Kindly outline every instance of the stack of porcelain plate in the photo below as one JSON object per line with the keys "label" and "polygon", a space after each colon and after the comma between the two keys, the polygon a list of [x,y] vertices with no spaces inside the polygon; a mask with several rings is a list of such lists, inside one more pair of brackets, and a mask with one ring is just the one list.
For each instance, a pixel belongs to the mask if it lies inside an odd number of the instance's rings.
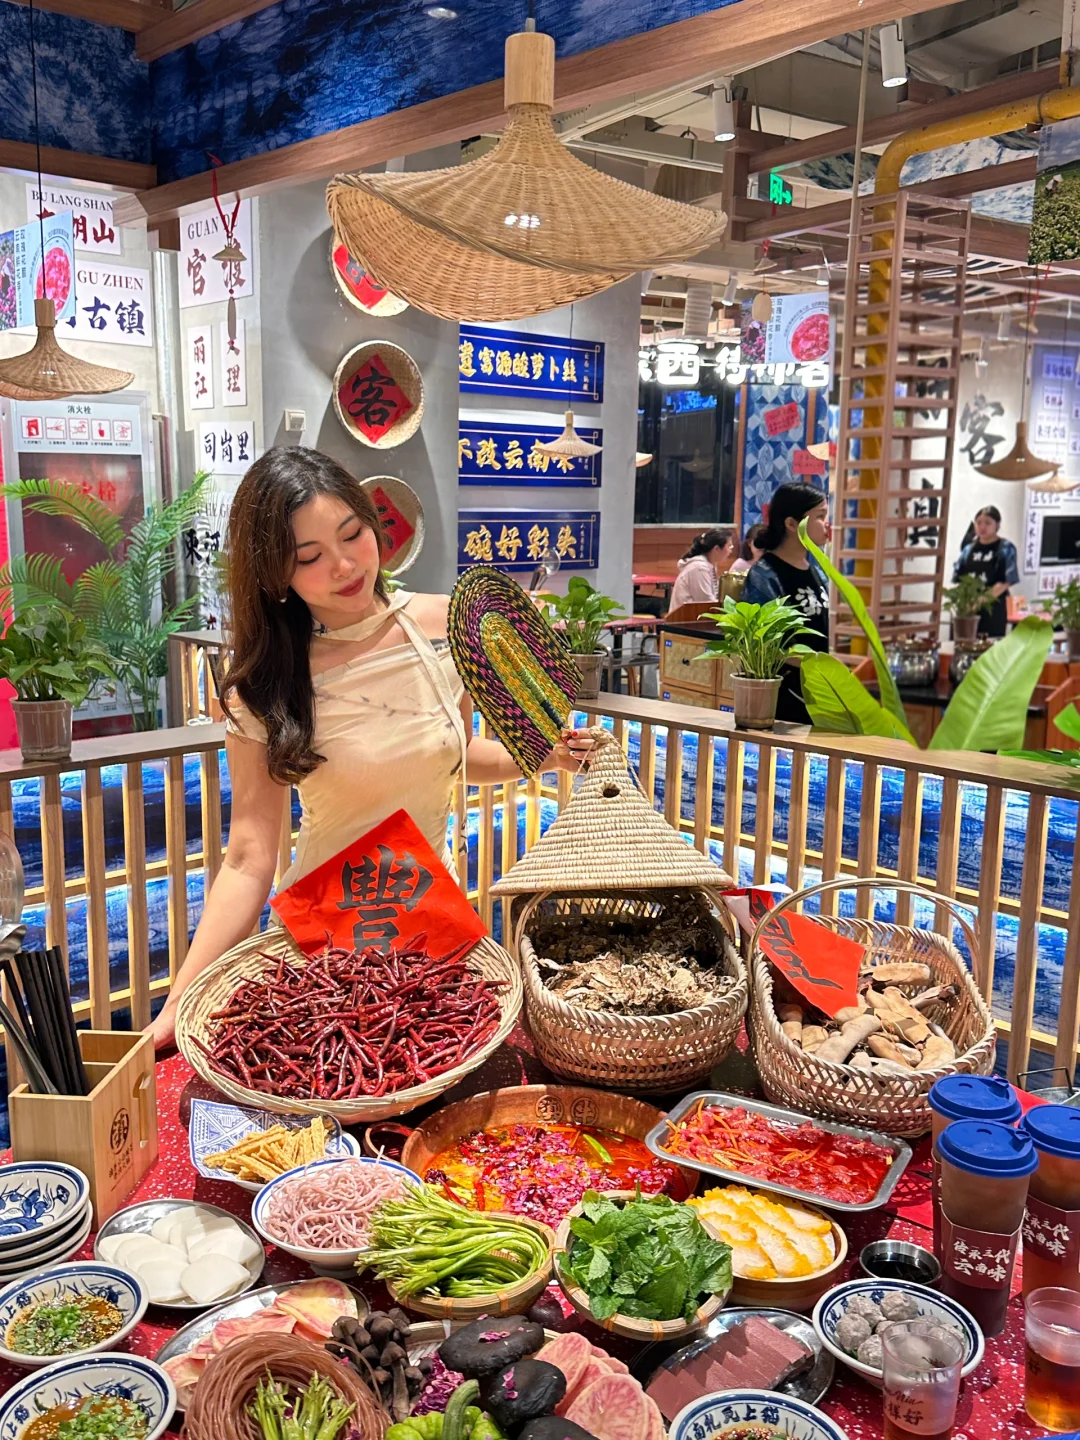
{"label": "stack of porcelain plate", "polygon": [[51,1161],[27,1161],[0,1167],[0,1286],[23,1275],[61,1262],[76,1254],[89,1236],[92,1220],[88,1179],[80,1170],[68,1165]]}

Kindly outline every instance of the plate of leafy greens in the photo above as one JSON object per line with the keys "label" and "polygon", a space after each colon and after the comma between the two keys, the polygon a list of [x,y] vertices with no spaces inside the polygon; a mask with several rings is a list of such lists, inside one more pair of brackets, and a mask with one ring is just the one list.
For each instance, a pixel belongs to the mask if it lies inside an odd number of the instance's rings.
{"label": "plate of leafy greens", "polygon": [[556,1273],[566,1296],[577,1310],[613,1332],[633,1336],[671,1337],[700,1327],[723,1305],[732,1287],[731,1249],[693,1208],[662,1194],[644,1196],[640,1191],[599,1193],[590,1189],[564,1219],[556,1238]]}

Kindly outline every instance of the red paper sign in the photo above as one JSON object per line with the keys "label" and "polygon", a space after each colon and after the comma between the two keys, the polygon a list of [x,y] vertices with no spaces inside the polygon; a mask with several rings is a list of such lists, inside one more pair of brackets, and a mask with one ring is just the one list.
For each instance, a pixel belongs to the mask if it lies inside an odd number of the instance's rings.
{"label": "red paper sign", "polygon": [[383,554],[383,563],[390,561],[409,541],[415,533],[415,528],[392,501],[381,486],[375,486],[370,493],[380,519],[385,539],[385,546]]}
{"label": "red paper sign", "polygon": [[407,813],[400,810],[269,902],[305,954],[314,954],[329,944],[360,950],[372,947],[386,953],[422,939],[427,952],[441,956],[472,940],[473,944],[487,933],[475,911]]}
{"label": "red paper sign", "polygon": [[827,462],[811,454],[808,450],[800,448],[793,452],[792,462],[793,474],[798,475],[815,475],[824,473],[827,468]]}
{"label": "red paper sign", "polygon": [[761,933],[759,943],[764,954],[803,996],[827,1015],[834,1016],[839,1009],[856,1006],[858,999],[858,975],[865,956],[865,948],[849,938],[838,934],[809,916],[783,912],[772,917]]}
{"label": "red paper sign", "polygon": [[767,434],[771,437],[785,432],[801,424],[802,416],[798,405],[795,401],[790,403],[764,411],[763,418]]}
{"label": "red paper sign", "polygon": [[337,395],[342,409],[369,440],[378,440],[404,415],[414,407],[412,403],[393,379],[380,355],[376,353],[352,374],[344,379]]}
{"label": "red paper sign", "polygon": [[1033,1251],[1049,1262],[1056,1264],[1074,1275],[1080,1267],[1080,1211],[1060,1209],[1028,1195],[1022,1229],[1022,1236],[1025,1252]]}
{"label": "red paper sign", "polygon": [[359,303],[366,309],[372,310],[389,292],[385,289],[375,285],[357,260],[351,256],[344,245],[338,245],[333,251],[333,260],[336,268]]}
{"label": "red paper sign", "polygon": [[978,1231],[954,1225],[943,1211],[940,1219],[943,1267],[946,1274],[962,1284],[985,1289],[1009,1289],[1011,1283],[1020,1234],[1020,1227],[1010,1234]]}

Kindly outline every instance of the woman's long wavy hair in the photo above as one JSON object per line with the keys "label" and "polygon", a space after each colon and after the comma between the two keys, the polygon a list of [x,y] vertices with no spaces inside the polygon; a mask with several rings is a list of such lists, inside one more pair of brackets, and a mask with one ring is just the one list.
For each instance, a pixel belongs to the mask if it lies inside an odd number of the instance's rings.
{"label": "woman's long wavy hair", "polygon": [[[334,460],[315,450],[299,447],[279,447],[269,450],[245,473],[231,506],[228,529],[228,568],[231,605],[230,664],[221,704],[232,719],[228,700],[233,694],[266,726],[268,773],[281,783],[296,783],[314,771],[324,758],[314,750],[315,704],[309,652],[314,620],[305,602],[289,587],[296,563],[292,515],[319,494],[333,496],[349,507],[363,524],[374,530],[382,555],[383,533],[377,510],[358,480]],[[386,600],[387,592],[381,571],[374,586],[377,595]]]}

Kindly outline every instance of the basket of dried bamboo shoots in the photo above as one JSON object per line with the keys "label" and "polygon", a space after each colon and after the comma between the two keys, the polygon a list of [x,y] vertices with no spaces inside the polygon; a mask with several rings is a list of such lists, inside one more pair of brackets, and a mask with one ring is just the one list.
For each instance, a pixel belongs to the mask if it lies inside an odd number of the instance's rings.
{"label": "basket of dried bamboo shoots", "polygon": [[[977,941],[966,916],[953,900],[909,882],[843,878],[811,886],[784,898],[760,919],[750,943],[750,1036],[767,1098],[825,1118],[912,1139],[932,1128],[927,1095],[935,1081],[952,1072],[989,1074],[993,1067],[996,1036],[992,1017],[952,939],[932,930],[874,919],[874,892],[889,890],[935,904],[935,914],[949,916],[949,932],[958,924],[971,954],[977,953]],[[869,917],[815,913],[808,917],[865,947],[859,972],[857,1003],[830,1016],[812,1006],[770,962],[760,942],[771,920],[787,909],[803,909],[807,900],[821,897],[821,911],[833,910],[837,891],[860,891]]]}

